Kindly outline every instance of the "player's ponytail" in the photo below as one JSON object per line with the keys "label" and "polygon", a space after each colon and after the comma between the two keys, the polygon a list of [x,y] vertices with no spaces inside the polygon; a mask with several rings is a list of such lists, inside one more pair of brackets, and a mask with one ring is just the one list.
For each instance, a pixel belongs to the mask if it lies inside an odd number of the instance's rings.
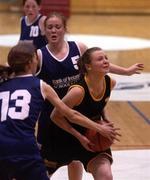
{"label": "player's ponytail", "polygon": [[13,69],[12,71],[11,67],[3,65],[0,65],[0,84],[11,78],[13,74]]}

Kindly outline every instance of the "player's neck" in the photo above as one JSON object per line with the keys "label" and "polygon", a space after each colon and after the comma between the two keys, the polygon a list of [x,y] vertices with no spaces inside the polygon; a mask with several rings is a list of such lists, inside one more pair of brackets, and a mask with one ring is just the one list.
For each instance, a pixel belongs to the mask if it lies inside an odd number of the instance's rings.
{"label": "player's neck", "polygon": [[85,76],[85,80],[87,84],[89,90],[92,95],[96,98],[100,98],[103,94],[105,85],[104,84],[104,80],[103,76],[101,79],[100,77],[96,79],[94,76]]}
{"label": "player's neck", "polygon": [[66,42],[64,40],[62,43],[52,44],[48,44],[48,48],[52,54],[58,58],[59,59],[61,59],[65,57],[67,52],[68,52],[68,46]]}
{"label": "player's neck", "polygon": [[31,24],[35,22],[38,17],[38,15],[35,17],[28,17],[28,15],[26,19],[27,23],[27,24]]}
{"label": "player's neck", "polygon": [[95,87],[101,85],[103,85],[104,77],[105,76],[99,76],[101,75],[96,76],[91,73],[91,74],[86,75],[85,78],[87,83],[91,86]]}

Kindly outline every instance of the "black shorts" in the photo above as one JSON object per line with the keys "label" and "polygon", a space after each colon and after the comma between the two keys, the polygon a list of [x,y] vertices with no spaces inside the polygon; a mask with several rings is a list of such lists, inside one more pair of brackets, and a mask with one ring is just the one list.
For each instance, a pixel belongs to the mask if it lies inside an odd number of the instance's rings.
{"label": "black shorts", "polygon": [[43,158],[49,174],[53,174],[59,167],[70,164],[73,160],[78,160],[82,162],[86,171],[88,171],[88,163],[93,159],[99,156],[102,156],[108,159],[110,162],[111,164],[113,161],[112,156],[111,149],[108,149],[104,151],[100,152],[96,152],[96,153],[88,151],[82,146],[78,140],[77,140],[75,144],[71,146],[67,147],[63,147],[53,148],[45,149],[47,148],[42,147],[41,152],[41,154]]}

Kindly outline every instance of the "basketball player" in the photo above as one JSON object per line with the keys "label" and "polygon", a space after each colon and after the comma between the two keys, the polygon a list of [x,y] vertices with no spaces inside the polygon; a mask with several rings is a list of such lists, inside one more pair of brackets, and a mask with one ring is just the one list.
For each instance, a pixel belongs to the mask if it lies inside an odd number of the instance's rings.
{"label": "basketball player", "polygon": [[[103,126],[99,126],[95,123],[91,123],[92,121],[75,111],[73,111],[61,101],[55,92],[51,87],[41,80],[34,76],[38,64],[36,50],[32,43],[24,41],[19,43],[11,49],[8,55],[8,62],[9,66],[7,74],[7,68],[4,68],[5,76],[2,76],[3,70],[1,65],[0,77],[2,78],[5,77],[4,81],[0,84],[0,180],[6,180],[15,178],[17,180],[29,180],[33,179],[38,180],[49,180],[47,175],[45,166],[41,157],[35,136],[35,125],[38,118],[44,102],[45,98],[49,100],[68,120],[72,119],[72,122],[77,123],[86,127],[99,131],[100,133],[105,129],[106,134],[109,138],[115,139],[115,128],[112,127],[111,124],[107,126],[107,130],[102,127]],[[6,78],[6,74],[11,75],[11,79]],[[11,71],[8,71],[10,67]],[[13,71],[14,75],[12,76]]]}
{"label": "basketball player", "polygon": [[21,27],[20,40],[27,40],[32,41],[36,48],[38,49],[46,45],[47,43],[47,41],[44,32],[43,23],[46,17],[46,16],[41,15],[39,11],[40,11],[41,0],[23,0],[23,8],[25,16],[24,15],[21,19]]}
{"label": "basketball player", "polygon": [[[78,63],[82,78],[79,82],[75,84],[70,87],[68,93],[64,96],[63,101],[70,107],[78,111],[94,121],[98,119],[101,120],[101,115],[102,111],[106,105],[110,97],[110,93],[115,84],[115,80],[111,79],[108,75],[106,75],[109,71],[109,62],[107,57],[105,53],[98,47],[94,47],[89,49],[79,58]],[[57,142],[57,148],[55,153],[50,155],[54,156],[57,155],[55,159],[55,165],[58,161],[59,168],[62,165],[67,164],[73,160],[78,160],[82,162],[86,171],[92,173],[94,180],[111,180],[113,179],[111,170],[112,156],[110,148],[100,152],[90,152],[87,147],[87,144],[80,143],[76,141],[75,137],[70,136],[70,138],[65,140],[69,143],[64,145],[66,146],[61,147],[60,143]],[[57,121],[61,126],[62,117],[56,110],[53,114],[53,118]],[[85,135],[86,129],[77,125],[73,125],[81,134]],[[63,154],[66,154],[67,158],[63,159]],[[85,147],[84,149],[81,144]]]}
{"label": "basketball player", "polygon": [[[86,51],[87,47],[86,45],[80,42],[68,41],[65,40],[65,36],[67,29],[67,23],[65,17],[58,13],[52,13],[48,15],[44,22],[45,34],[48,40],[48,44],[44,47],[38,50],[39,62],[39,68],[38,77],[42,79],[52,86],[58,94],[60,98],[63,98],[67,91],[69,86],[77,82],[80,77],[78,69],[77,62],[78,58]],[[49,115],[53,108],[47,101],[39,119],[38,130],[38,141],[42,146],[42,156],[45,157],[48,153],[43,152],[48,151],[53,153],[53,149],[57,148],[54,141],[64,142],[63,143],[67,144],[66,140],[69,135],[58,127],[52,122],[49,121]],[[126,75],[130,75],[135,73],[139,73],[139,71],[143,69],[143,64],[135,64],[128,68],[124,68],[110,63],[110,72],[122,74]],[[82,180],[82,165],[78,162],[73,161],[69,166],[69,180]]]}

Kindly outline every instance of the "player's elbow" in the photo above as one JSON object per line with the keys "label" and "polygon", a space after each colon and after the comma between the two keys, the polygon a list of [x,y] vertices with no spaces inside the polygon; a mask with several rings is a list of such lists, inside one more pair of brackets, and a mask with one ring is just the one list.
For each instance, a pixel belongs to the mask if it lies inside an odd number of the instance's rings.
{"label": "player's elbow", "polygon": [[71,109],[69,115],[68,113],[67,119],[72,123],[76,123],[76,121],[77,121],[79,117],[79,113],[76,111]]}
{"label": "player's elbow", "polygon": [[59,119],[57,110],[54,109],[50,115],[50,119],[54,122],[56,123],[58,120]]}

